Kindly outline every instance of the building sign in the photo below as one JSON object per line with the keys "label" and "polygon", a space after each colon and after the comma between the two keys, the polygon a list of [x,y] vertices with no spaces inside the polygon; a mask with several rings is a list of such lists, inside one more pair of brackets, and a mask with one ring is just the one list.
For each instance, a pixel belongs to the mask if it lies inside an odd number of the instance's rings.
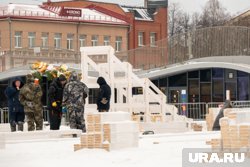
{"label": "building sign", "polygon": [[147,0],[146,2],[148,7],[151,8],[166,7],[168,6],[168,0]]}
{"label": "building sign", "polygon": [[61,16],[66,16],[77,17],[81,17],[82,13],[82,10],[80,9],[74,9],[62,8],[60,15]]}

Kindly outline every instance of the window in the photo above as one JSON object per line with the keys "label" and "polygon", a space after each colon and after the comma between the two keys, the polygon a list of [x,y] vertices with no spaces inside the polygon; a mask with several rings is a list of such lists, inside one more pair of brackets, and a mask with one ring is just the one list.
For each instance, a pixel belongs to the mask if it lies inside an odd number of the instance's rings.
{"label": "window", "polygon": [[69,50],[73,50],[73,44],[74,34],[67,34],[67,49]]}
{"label": "window", "polygon": [[150,46],[152,47],[156,46],[156,33],[152,32],[150,34]]}
{"label": "window", "polygon": [[199,71],[191,71],[193,72],[188,72],[188,78],[192,79],[199,78]]}
{"label": "window", "polygon": [[221,79],[215,78],[217,79],[213,79],[213,86],[212,91],[213,93],[212,98],[213,102],[221,102],[225,99],[223,97],[224,83],[223,79]]}
{"label": "window", "polygon": [[200,81],[203,82],[211,82],[211,70],[209,69],[207,70],[201,70],[200,73]]}
{"label": "window", "polygon": [[22,32],[20,31],[16,31],[15,34],[15,48],[21,48],[22,46]]}
{"label": "window", "polygon": [[104,46],[106,46],[110,45],[110,36],[104,36]]}
{"label": "window", "polygon": [[87,36],[83,34],[82,33],[79,37],[80,47],[83,47],[87,45],[87,40],[86,42]]}
{"label": "window", "polygon": [[200,83],[200,97],[201,95],[200,100],[200,102],[204,102],[208,103],[206,102],[211,102],[211,83]]}
{"label": "window", "polygon": [[213,68],[212,71],[212,77],[215,78],[223,78],[224,76],[224,69],[220,68]]}
{"label": "window", "polygon": [[248,73],[240,71],[237,71],[237,84],[238,94],[237,92],[238,96],[238,100],[243,101],[248,100],[249,98],[249,77]]}
{"label": "window", "polygon": [[231,100],[235,101],[236,99],[236,94],[237,88],[236,83],[232,82],[228,82],[226,83],[225,84],[225,90],[229,90],[230,92],[230,100]]}
{"label": "window", "polygon": [[169,86],[172,87],[176,87],[187,86],[187,77],[186,73],[181,74],[172,76],[169,77]]}
{"label": "window", "polygon": [[42,38],[42,48],[48,48],[48,39],[49,33],[43,32],[42,35],[41,40]]}
{"label": "window", "polygon": [[193,103],[195,102],[199,102],[199,80],[197,79],[192,79],[188,81],[188,94],[189,96],[188,101]]}
{"label": "window", "polygon": [[28,32],[28,42],[29,48],[31,48],[35,47],[35,39],[36,33],[34,32]]}
{"label": "window", "polygon": [[122,37],[121,36],[117,36],[116,39],[116,43],[115,48],[117,52],[121,51],[122,47]]}
{"label": "window", "polygon": [[138,46],[144,46],[144,32],[139,32],[138,35]]}
{"label": "window", "polygon": [[91,39],[92,45],[93,46],[97,46],[98,44],[98,36],[96,35],[92,35],[92,41]]}
{"label": "window", "polygon": [[54,45],[55,49],[61,49],[61,44],[62,34],[60,33],[55,33],[54,40]]}

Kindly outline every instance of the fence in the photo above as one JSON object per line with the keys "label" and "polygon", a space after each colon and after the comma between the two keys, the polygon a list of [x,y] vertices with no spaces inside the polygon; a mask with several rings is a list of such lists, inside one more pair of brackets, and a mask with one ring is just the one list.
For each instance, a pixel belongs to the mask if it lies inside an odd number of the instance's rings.
{"label": "fence", "polygon": [[0,108],[0,123],[9,123],[9,121],[8,108],[6,107],[4,108]]}
{"label": "fence", "polygon": [[[9,116],[8,107],[3,107],[5,108],[0,108],[0,123],[9,123]],[[43,117],[44,121],[48,121],[49,123],[49,113],[46,105],[45,107],[44,105],[43,110]]]}
{"label": "fence", "polygon": [[131,50],[116,53],[117,57],[126,61],[126,60],[132,64],[134,68],[142,69],[146,70],[148,69],[162,67],[178,63],[182,63],[190,60],[208,57],[223,56],[250,56],[250,28],[246,27],[226,26],[221,26],[219,27],[210,27],[196,30],[185,33],[178,34],[172,37],[163,39],[158,41],[152,47],[152,44],[147,45]]}
{"label": "fence", "polygon": [[[3,107],[5,108],[0,108],[0,124],[3,123],[9,123],[9,116],[8,107]],[[43,119],[45,122],[49,122],[49,109],[48,111],[47,106],[43,106]],[[68,124],[69,120],[69,115],[70,114],[66,113],[65,123]]]}
{"label": "fence", "polygon": [[180,115],[184,115],[188,117],[188,118],[192,118],[196,120],[201,120],[205,119],[205,118],[207,111],[207,103],[173,103],[171,104],[176,106],[178,110],[178,114]]}
{"label": "fence", "polygon": [[[216,108],[223,104],[223,102],[211,102],[209,103],[202,102],[198,103],[173,103],[171,104],[176,106],[178,110],[178,114],[181,115],[185,115],[189,118],[193,118],[195,120],[204,120],[209,108]],[[231,104],[234,108],[246,108],[250,107],[250,101],[232,101]]]}
{"label": "fence", "polygon": [[[179,116],[180,115],[184,115],[195,120],[204,120],[209,108],[216,108],[223,104],[223,102],[211,102],[207,103],[203,102],[198,102],[200,103],[172,103],[172,105],[174,105],[177,107]],[[9,123],[9,121],[8,108],[6,107],[4,108],[0,108],[0,123]],[[250,108],[250,101],[232,101],[231,104],[234,108]],[[48,110],[46,106],[44,106],[43,109],[43,115],[44,121],[48,121],[49,123],[49,114]],[[68,114],[66,114],[66,122],[68,122],[69,118],[68,119]]]}

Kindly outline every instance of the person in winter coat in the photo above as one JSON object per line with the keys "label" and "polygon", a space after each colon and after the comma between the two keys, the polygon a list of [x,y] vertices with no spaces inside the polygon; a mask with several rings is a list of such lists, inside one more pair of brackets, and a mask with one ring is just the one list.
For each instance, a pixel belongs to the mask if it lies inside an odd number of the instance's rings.
{"label": "person in winter coat", "polygon": [[63,106],[66,107],[67,110],[69,114],[69,118],[70,128],[73,129],[81,129],[84,133],[86,130],[84,117],[84,113],[85,99],[86,99],[88,95],[88,91],[89,91],[87,86],[79,80],[78,75],[76,72],[72,72],[72,73],[69,79],[69,82],[65,85],[63,95]]}
{"label": "person in winter coat", "polygon": [[60,128],[61,121],[62,115],[62,108],[63,90],[65,85],[67,81],[66,77],[64,75],[60,75],[59,77],[54,79],[50,85],[48,93],[48,97],[49,101],[48,105],[50,122],[50,129],[53,130],[59,130]]}
{"label": "person in winter coat", "polygon": [[219,131],[221,127],[220,126],[219,121],[223,116],[224,118],[224,109],[228,108],[232,108],[231,101],[230,100],[226,100],[223,105],[224,106],[220,109],[219,113],[216,118],[214,122],[213,126],[212,130],[213,128],[213,131]]}
{"label": "person in winter coat", "polygon": [[[43,129],[43,114],[41,98],[43,94],[41,87],[39,84],[40,83],[34,83],[34,77],[30,74],[29,73],[26,77],[26,83],[20,90],[19,98],[21,103],[24,107],[26,118],[28,125],[28,131],[41,130]],[[36,127],[35,129],[35,125],[36,123]]]}
{"label": "person in winter coat", "polygon": [[25,119],[24,109],[23,105],[20,103],[19,98],[19,94],[20,90],[23,86],[24,85],[20,78],[15,78],[11,86],[7,87],[5,91],[5,94],[8,100],[9,116],[11,131],[12,132],[16,131],[16,124],[18,127],[18,131],[23,131],[24,117]]}
{"label": "person in winter coat", "polygon": [[108,112],[110,108],[110,104],[111,90],[110,86],[108,85],[103,77],[99,77],[97,80],[97,82],[99,85],[100,86],[98,95],[97,100],[97,108],[99,112]]}

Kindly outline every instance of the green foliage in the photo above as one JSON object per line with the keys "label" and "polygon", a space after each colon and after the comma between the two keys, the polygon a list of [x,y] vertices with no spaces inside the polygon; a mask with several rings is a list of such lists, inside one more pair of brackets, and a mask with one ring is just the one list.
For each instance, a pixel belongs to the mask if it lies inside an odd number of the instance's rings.
{"label": "green foliage", "polygon": [[42,76],[40,72],[36,71],[31,74],[35,77],[34,78],[40,79],[38,80],[41,81],[42,80]]}

